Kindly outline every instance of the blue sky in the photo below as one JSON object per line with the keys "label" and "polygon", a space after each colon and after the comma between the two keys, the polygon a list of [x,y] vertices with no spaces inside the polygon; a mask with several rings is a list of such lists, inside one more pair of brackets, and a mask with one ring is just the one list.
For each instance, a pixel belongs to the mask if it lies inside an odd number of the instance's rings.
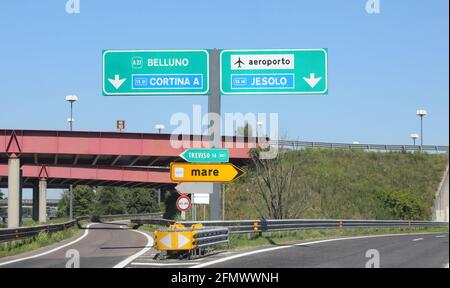
{"label": "blue sky", "polygon": [[65,11],[66,0],[5,0],[0,2],[0,81],[2,91],[0,105],[0,128],[49,129],[67,129],[68,106],[64,99],[65,95],[76,94],[80,99],[75,108],[75,130],[114,130],[116,119],[127,119],[127,131],[153,132],[155,123],[164,122],[170,131],[169,118],[175,112],[192,113],[192,104],[201,104],[206,111],[207,99],[203,96],[149,97],[103,97],[101,89],[101,50],[106,49],[226,48],[329,48],[329,96],[222,96],[222,112],[279,112],[280,130],[290,138],[317,141],[410,144],[409,134],[419,130],[419,121],[415,114],[417,108],[426,108],[430,114],[425,120],[425,144],[448,145],[449,131],[449,75],[448,0],[381,0],[381,14],[369,14],[364,10],[367,0],[263,1],[215,1],[81,0],[81,13],[68,15]]}

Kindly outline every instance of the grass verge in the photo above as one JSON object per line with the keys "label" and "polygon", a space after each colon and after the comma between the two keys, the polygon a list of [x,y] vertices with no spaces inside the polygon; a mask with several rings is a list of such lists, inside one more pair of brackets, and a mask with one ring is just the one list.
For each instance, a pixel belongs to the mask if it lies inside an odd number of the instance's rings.
{"label": "grass verge", "polygon": [[[139,227],[138,230],[145,232],[153,233],[157,230],[161,228],[161,226],[153,225],[143,225]],[[132,223],[130,226],[131,227],[133,227]]]}
{"label": "grass verge", "polygon": [[[302,230],[296,231],[265,232],[260,235],[248,234],[232,234],[230,238],[230,243],[229,248],[234,249],[246,248],[269,245],[287,244],[290,242],[296,242],[304,240],[317,240],[334,238],[360,236],[391,234],[416,233],[448,233],[449,229],[447,225],[447,227],[408,228],[369,228],[341,229]],[[226,248],[226,246],[222,246],[221,248]]]}
{"label": "grass verge", "polygon": [[11,256],[30,251],[38,249],[55,243],[60,242],[68,238],[75,236],[78,232],[78,228],[76,226],[71,228],[64,231],[50,233],[44,232],[33,238],[26,239],[1,243],[0,244],[0,258],[4,257]]}
{"label": "grass verge", "polygon": [[43,225],[54,224],[58,224],[70,221],[68,217],[63,217],[61,218],[56,218],[46,221],[48,222],[43,223],[37,222],[39,221],[34,221],[30,219],[27,219],[23,220],[22,227],[30,227]]}

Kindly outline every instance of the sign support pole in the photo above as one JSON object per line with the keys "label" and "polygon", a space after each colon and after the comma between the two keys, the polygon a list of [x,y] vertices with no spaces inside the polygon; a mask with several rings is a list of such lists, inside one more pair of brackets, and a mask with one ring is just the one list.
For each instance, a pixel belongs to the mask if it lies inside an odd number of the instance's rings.
{"label": "sign support pole", "polygon": [[[210,89],[208,99],[208,115],[209,133],[211,144],[211,148],[221,148],[222,144],[221,133],[221,100],[219,83],[220,79],[219,51],[215,49],[210,50],[209,61],[210,65],[209,70],[209,87]],[[220,221],[222,216],[221,193],[223,184],[218,183],[214,183],[210,201],[210,220]]]}
{"label": "sign support pole", "polygon": [[[195,221],[193,222],[197,221],[196,210],[196,204],[194,203],[192,203],[191,212],[192,210],[192,221]],[[192,194],[192,201],[194,197]]]}

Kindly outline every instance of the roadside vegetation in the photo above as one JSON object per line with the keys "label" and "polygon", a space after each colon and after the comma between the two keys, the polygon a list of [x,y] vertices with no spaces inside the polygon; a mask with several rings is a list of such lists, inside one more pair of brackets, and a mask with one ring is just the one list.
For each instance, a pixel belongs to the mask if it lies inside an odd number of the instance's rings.
{"label": "roadside vegetation", "polygon": [[[333,150],[307,149],[280,153],[275,160],[258,160],[258,151],[254,151],[253,160],[246,168],[247,174],[234,183],[225,186],[225,218],[231,220],[264,218],[269,219],[302,218],[328,219],[429,220],[436,191],[448,164],[448,156],[443,154],[411,153],[386,153],[349,150]],[[178,194],[173,192],[165,192],[162,196],[162,203],[158,204],[158,192],[153,189],[100,187],[95,191],[90,186],[77,186],[74,190],[74,210],[76,216],[148,213],[163,211],[166,219],[181,219],[175,204]],[[66,190],[59,204],[59,217],[67,217],[69,210],[69,198]],[[209,218],[209,207],[197,206],[198,219]],[[191,213],[187,212],[187,219],[191,219]]]}
{"label": "roadside vegetation", "polygon": [[[134,214],[158,212],[163,211],[164,206],[158,204],[158,195],[156,190],[135,188],[137,189],[106,187],[100,187],[95,191],[92,187],[81,185],[75,187],[73,191],[73,196],[74,214],[76,217],[89,215],[90,216],[127,214]],[[59,217],[67,217],[69,214],[69,192],[65,190],[58,206]]]}
{"label": "roadside vegetation", "polygon": [[30,227],[42,225],[52,224],[56,224],[63,223],[69,221],[69,218],[67,217],[59,217],[61,218],[56,218],[49,220],[45,223],[41,223],[37,221],[33,221],[32,219],[27,219],[23,220],[22,226],[25,227]]}
{"label": "roadside vegetation", "polygon": [[[0,229],[2,228],[6,228],[7,225],[1,221],[2,219],[0,218]],[[0,216],[2,216],[6,214],[6,212],[4,208],[0,208]],[[4,199],[4,195],[2,191],[1,190],[0,188],[0,200],[3,200]]]}
{"label": "roadside vegetation", "polygon": [[43,232],[37,236],[33,238],[26,239],[14,241],[4,242],[0,243],[0,258],[14,255],[26,252],[31,251],[53,244],[60,242],[68,238],[75,236],[78,232],[78,228],[76,226],[66,230],[58,232],[51,233]]}
{"label": "roadside vegetation", "polygon": [[256,158],[249,166],[247,175],[226,187],[225,203],[226,219],[258,219],[262,217],[268,219],[294,218],[367,219],[430,220],[434,197],[448,163],[448,156],[440,154],[410,153],[380,153],[349,150],[331,150],[307,149],[305,150],[280,153],[276,160],[260,160]]}

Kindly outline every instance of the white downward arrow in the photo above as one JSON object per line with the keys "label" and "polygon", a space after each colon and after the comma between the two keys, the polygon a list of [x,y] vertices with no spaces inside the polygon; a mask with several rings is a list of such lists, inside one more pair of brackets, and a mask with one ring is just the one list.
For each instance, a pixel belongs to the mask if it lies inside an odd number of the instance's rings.
{"label": "white downward arrow", "polygon": [[311,88],[313,88],[321,81],[322,77],[315,78],[315,73],[311,73],[310,76],[310,78],[303,77],[304,80],[308,83]]}
{"label": "white downward arrow", "polygon": [[117,89],[119,89],[126,80],[124,77],[124,79],[120,79],[120,77],[117,73],[114,78],[115,79],[108,79],[109,82]]}

